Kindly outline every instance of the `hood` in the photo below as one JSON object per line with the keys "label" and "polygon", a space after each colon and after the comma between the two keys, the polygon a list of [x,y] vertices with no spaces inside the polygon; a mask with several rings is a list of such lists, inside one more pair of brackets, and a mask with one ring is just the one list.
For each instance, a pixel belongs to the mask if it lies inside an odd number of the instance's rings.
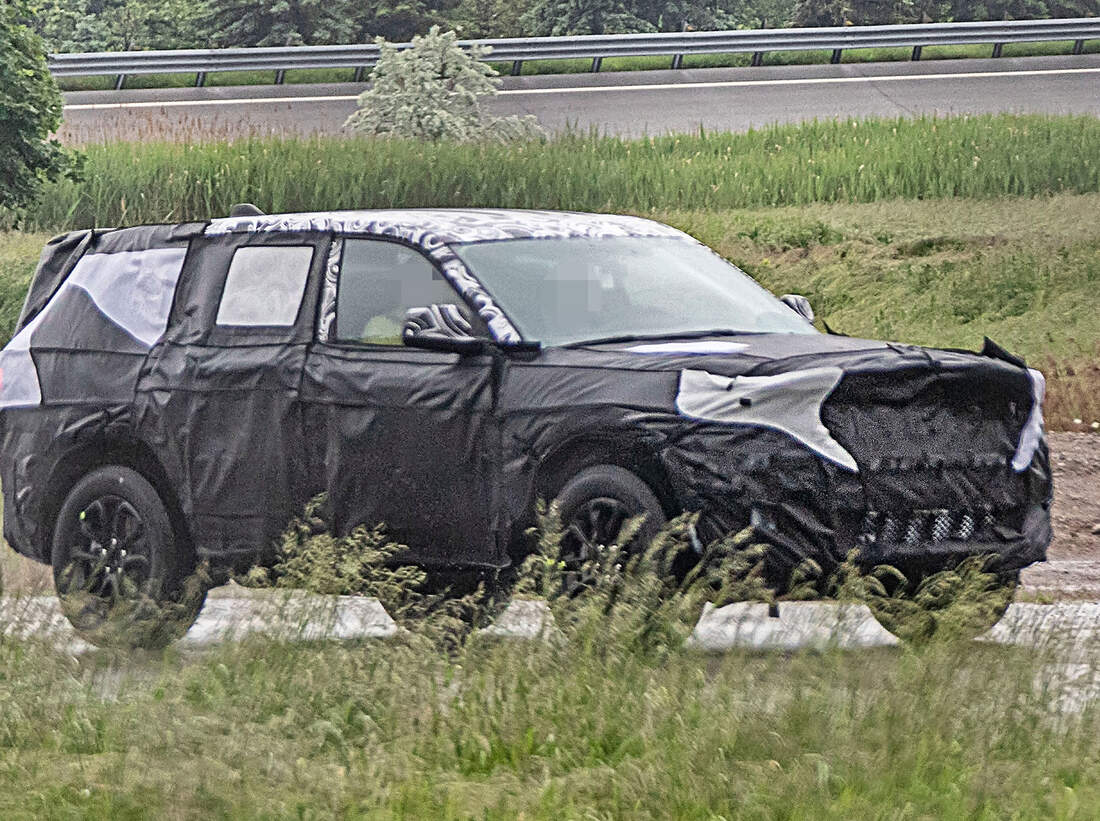
{"label": "hood", "polygon": [[999,453],[1018,471],[1025,469],[1042,438],[1041,404],[1045,385],[1041,375],[987,339],[981,352],[937,349],[832,335],[749,334],[690,340],[648,341],[547,350],[545,363],[597,369],[678,372],[675,408],[682,415],[699,421],[766,426],[788,434],[846,470],[858,471],[870,461],[881,462],[885,436],[902,455],[911,451],[916,440],[936,439],[965,452],[968,441],[988,454]]}
{"label": "hood", "polygon": [[549,348],[544,351],[544,359],[550,364],[603,367],[619,370],[667,370],[702,369],[728,376],[740,375],[773,362],[790,360],[796,368],[803,358],[817,359],[834,355],[849,356],[890,350],[890,343],[826,334],[744,334],[700,339],[654,340],[561,348]]}
{"label": "hood", "polygon": [[552,365],[604,368],[616,370],[665,371],[699,370],[722,376],[767,376],[822,367],[837,367],[847,374],[907,371],[987,371],[1026,382],[1026,364],[987,339],[981,351],[940,349],[836,335],[814,334],[743,334],[702,339],[652,340],[585,347],[553,348],[544,350],[543,361]]}

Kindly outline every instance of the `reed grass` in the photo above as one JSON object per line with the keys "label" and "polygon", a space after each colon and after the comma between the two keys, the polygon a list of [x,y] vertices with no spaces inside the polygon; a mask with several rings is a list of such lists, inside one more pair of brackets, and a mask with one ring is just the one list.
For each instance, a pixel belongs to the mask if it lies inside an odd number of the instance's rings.
{"label": "reed grass", "polygon": [[353,138],[251,138],[210,143],[116,143],[88,145],[85,180],[53,184],[24,221],[29,227],[52,228],[200,219],[226,214],[235,202],[250,200],[271,213],[342,208],[484,206],[648,213],[682,209],[705,210],[899,199],[1030,197],[1062,192],[1081,193],[1100,191],[1100,119],[1086,116],[999,115],[966,117],[829,121],[767,127],[739,134],[721,133],[630,139],[575,134],[523,144],[457,144]]}

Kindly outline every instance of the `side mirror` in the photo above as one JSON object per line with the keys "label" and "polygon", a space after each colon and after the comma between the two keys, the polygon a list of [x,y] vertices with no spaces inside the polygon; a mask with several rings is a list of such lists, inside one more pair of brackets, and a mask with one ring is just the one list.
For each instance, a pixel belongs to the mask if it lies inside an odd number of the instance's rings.
{"label": "side mirror", "polygon": [[808,322],[812,324],[814,322],[815,314],[808,299],[804,296],[793,294],[787,294],[780,297],[781,301],[801,316]]}
{"label": "side mirror", "polygon": [[406,313],[402,336],[405,346],[467,355],[477,355],[485,352],[489,343],[485,340],[474,336],[472,327],[457,305],[449,304],[434,304],[429,306],[409,309]]}

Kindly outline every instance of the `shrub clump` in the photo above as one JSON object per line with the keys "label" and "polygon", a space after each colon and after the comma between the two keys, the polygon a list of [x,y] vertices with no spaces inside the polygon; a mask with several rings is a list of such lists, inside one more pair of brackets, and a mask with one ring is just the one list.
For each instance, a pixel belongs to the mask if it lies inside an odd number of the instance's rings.
{"label": "shrub clump", "polygon": [[541,136],[543,132],[532,116],[494,117],[481,107],[481,97],[496,95],[500,81],[492,68],[480,60],[489,52],[485,46],[475,46],[465,49],[459,46],[455,32],[443,32],[434,25],[426,35],[414,37],[410,48],[400,49],[381,38],[376,39],[382,53],[370,76],[371,87],[359,96],[357,111],[345,122],[345,126],[364,135],[464,142],[486,140],[504,142]]}
{"label": "shrub clump", "polygon": [[322,513],[327,497],[321,493],[307,504],[301,516],[293,518],[284,531],[276,550],[276,560],[270,569],[255,567],[239,581],[248,586],[296,589],[325,595],[362,595],[377,598],[391,617],[408,632],[448,651],[456,651],[473,629],[485,625],[496,608],[495,585],[480,582],[471,590],[461,591],[438,585],[425,570],[402,562],[401,555],[407,548],[389,537],[383,525],[354,527],[347,535],[335,535],[328,528]]}
{"label": "shrub clump", "polygon": [[694,532],[699,513],[685,513],[666,524],[648,546],[635,544],[642,518],[627,520],[612,544],[598,545],[580,562],[566,560],[563,551],[564,531],[555,505],[538,504],[535,525],[528,532],[534,548],[518,569],[482,579],[472,591],[439,586],[423,569],[401,563],[406,547],[388,538],[384,526],[359,526],[343,537],[330,534],[321,513],[325,497],[319,496],[285,529],[271,570],[256,568],[241,580],[248,585],[300,589],[320,594],[363,595],[377,597],[390,615],[406,630],[454,653],[476,628],[486,626],[511,597],[546,599],[562,634],[598,654],[625,653],[660,657],[681,648],[708,602],[716,607],[743,601],[777,602],[825,598],[866,603],[886,629],[912,644],[974,638],[998,620],[1012,600],[1015,584],[992,567],[992,557],[978,556],[911,582],[897,568],[882,565],[867,569],[854,551],[828,574],[816,562],[805,560],[780,579],[768,565],[769,545],[759,540],[751,527],[700,546]]}

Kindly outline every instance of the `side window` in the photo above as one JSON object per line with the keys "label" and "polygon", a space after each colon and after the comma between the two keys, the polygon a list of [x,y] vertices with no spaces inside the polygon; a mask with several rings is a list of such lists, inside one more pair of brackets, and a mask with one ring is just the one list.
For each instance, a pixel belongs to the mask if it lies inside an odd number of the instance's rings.
{"label": "side window", "polygon": [[312,246],[246,246],[238,249],[234,254],[229,268],[216,319],[218,326],[291,326],[295,322],[303,297],[314,250]]}
{"label": "side window", "polygon": [[434,265],[419,252],[397,243],[382,240],[348,239],[345,243],[336,300],[335,321],[329,336],[331,341],[395,345],[401,344],[406,310],[436,304],[452,304],[460,306],[463,314],[471,323],[475,334],[484,332],[484,327],[463,304],[462,299]]}

